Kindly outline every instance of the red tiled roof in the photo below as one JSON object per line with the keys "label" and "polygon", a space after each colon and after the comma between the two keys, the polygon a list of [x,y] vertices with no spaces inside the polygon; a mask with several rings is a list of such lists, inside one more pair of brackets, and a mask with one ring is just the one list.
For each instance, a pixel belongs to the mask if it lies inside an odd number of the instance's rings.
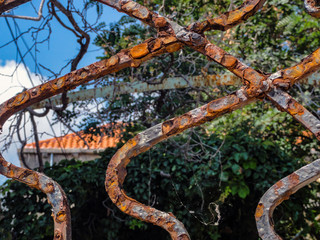
{"label": "red tiled roof", "polygon": [[[93,149],[91,150],[98,149],[103,149],[111,147],[116,147],[116,145],[119,141],[121,131],[123,131],[121,128],[117,127],[113,131],[113,136],[108,136],[107,132],[100,135],[85,134],[82,130],[76,134],[77,133],[71,133],[61,137],[58,137],[45,140],[39,141],[40,148],[43,149]],[[36,148],[35,143],[30,143],[25,146],[25,149],[31,149]],[[82,140],[83,138],[87,144]],[[80,134],[81,138],[78,136]]]}

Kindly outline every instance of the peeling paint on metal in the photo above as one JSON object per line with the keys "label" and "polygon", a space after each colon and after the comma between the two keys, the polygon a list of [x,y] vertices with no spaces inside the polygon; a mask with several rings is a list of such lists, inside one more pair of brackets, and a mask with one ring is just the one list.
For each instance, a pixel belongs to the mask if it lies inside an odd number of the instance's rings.
{"label": "peeling paint on metal", "polygon": [[[161,54],[175,52],[187,46],[204,55],[211,61],[215,61],[239,78],[234,81],[227,77],[216,76],[207,78],[206,84],[200,77],[194,77],[194,81],[211,87],[216,82],[220,84],[235,84],[240,78],[244,86],[235,92],[219,99],[214,100],[203,106],[150,128],[128,141],[113,157],[108,166],[105,183],[107,191],[111,199],[121,211],[134,217],[154,224],[166,229],[174,240],[186,240],[190,238],[183,224],[170,213],[165,213],[140,203],[126,195],[122,186],[127,173],[126,167],[130,162],[130,158],[148,150],[156,144],[189,128],[202,124],[246,105],[261,98],[267,98],[280,110],[285,111],[291,115],[308,129],[320,140],[320,123],[318,118],[313,115],[284,91],[294,84],[320,69],[320,48],[296,65],[279,71],[273,74],[265,74],[258,72],[217,46],[209,42],[203,33],[209,30],[226,30],[240,23],[257,12],[263,5],[266,0],[247,0],[240,7],[214,18],[209,18],[203,22],[193,23],[186,27],[162,16],[131,0],[98,0],[108,5],[155,28],[158,32],[158,37],[147,39],[142,43],[129,49],[124,49],[109,59],[100,61],[23,92],[0,105],[0,128],[8,118],[17,112],[31,105],[76,87],[89,81],[129,67],[139,67],[141,63]],[[31,187],[37,188],[47,194],[48,201],[52,206],[55,226],[54,239],[71,240],[70,213],[66,197],[61,187],[51,179],[42,174],[30,170],[19,168],[7,162],[0,156],[0,173],[6,176],[22,182]],[[271,219],[274,208],[300,188],[313,181],[319,176],[320,160],[317,160],[280,181],[267,191],[260,201],[255,215],[259,233],[262,239],[281,239],[274,231]],[[319,7],[314,0],[305,0],[305,5],[308,13],[315,17],[319,17]],[[130,86],[123,85],[122,89],[118,86],[106,91],[130,92]],[[306,80],[314,84],[319,82],[311,76]],[[149,90],[154,88],[137,84],[136,89],[142,86]],[[93,94],[97,94],[98,90],[94,90]],[[175,82],[172,87],[178,87]]]}

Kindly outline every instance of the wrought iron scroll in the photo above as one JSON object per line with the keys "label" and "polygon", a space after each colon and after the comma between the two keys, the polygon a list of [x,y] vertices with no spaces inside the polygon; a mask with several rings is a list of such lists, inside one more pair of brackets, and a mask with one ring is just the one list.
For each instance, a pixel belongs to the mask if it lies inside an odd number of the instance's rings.
{"label": "wrought iron scroll", "polygon": [[[238,59],[207,40],[204,33],[210,30],[219,30],[224,31],[244,21],[258,11],[266,0],[247,0],[239,8],[203,22],[197,22],[184,27],[169,19],[149,10],[145,7],[131,0],[98,0],[98,1],[139,20],[157,30],[157,37],[148,39],[142,43],[129,49],[123,50],[106,60],[100,61],[23,92],[0,105],[0,128],[6,120],[15,113],[31,105],[95,79],[128,67],[139,67],[141,63],[165,53],[175,52],[187,46],[204,55],[210,60],[220,64],[242,80],[243,86],[237,91],[222,98],[214,100],[203,106],[150,128],[136,136],[125,144],[111,159],[107,169],[105,185],[110,198],[118,207],[122,211],[141,220],[160,226],[169,232],[173,240],[190,239],[188,233],[183,224],[170,213],[166,213],[145,205],[127,196],[122,188],[126,175],[126,167],[129,163],[131,158],[148,150],[156,144],[191,127],[197,126],[262,98],[267,98],[279,109],[288,113],[308,129],[320,140],[320,121],[284,91],[290,88],[293,84],[320,69],[320,48],[299,63],[289,68],[281,70],[273,74],[263,74],[249,67]],[[6,176],[25,183],[31,187],[35,187],[46,193],[53,208],[55,227],[54,239],[71,239],[70,213],[63,191],[57,183],[42,174],[13,166],[1,157],[0,162],[0,173]],[[271,218],[273,210],[279,203],[297,190],[318,177],[320,169],[319,159],[285,178],[268,190],[259,203],[255,217],[261,239],[281,239],[273,230]],[[320,18],[318,1],[305,0],[306,11],[312,16]],[[0,8],[4,1],[0,1]]]}

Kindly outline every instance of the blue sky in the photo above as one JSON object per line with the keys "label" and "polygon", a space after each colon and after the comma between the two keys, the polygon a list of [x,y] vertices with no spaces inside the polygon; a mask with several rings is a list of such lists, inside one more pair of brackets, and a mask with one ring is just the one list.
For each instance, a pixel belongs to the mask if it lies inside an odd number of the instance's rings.
{"label": "blue sky", "polygon": [[[35,85],[40,83],[39,73],[45,77],[51,75],[50,72],[43,69],[40,72],[36,67],[34,58],[47,68],[56,73],[71,59],[75,57],[79,49],[79,45],[76,41],[75,36],[64,28],[55,20],[50,21],[52,31],[49,40],[43,43],[38,45],[37,52],[33,49],[31,53],[27,53],[29,48],[35,43],[30,33],[33,32],[34,37],[37,34],[33,28],[41,27],[41,22],[27,20],[7,18],[0,17],[0,79],[2,86],[0,90],[0,103],[8,99],[21,91],[23,86],[27,88],[32,87],[30,77]],[[78,69],[97,61],[96,57],[103,55],[103,51],[92,44],[96,34],[91,34],[91,43],[88,52],[78,65]],[[36,16],[35,8],[37,11],[40,4],[40,0],[32,0],[32,4],[29,3],[22,5],[16,9],[10,14],[28,16]],[[107,24],[118,21],[124,15],[109,7],[104,5],[101,20]],[[13,144],[7,152],[2,152],[5,159],[14,164],[20,166],[16,149],[20,147],[20,144]],[[15,43],[11,35],[18,36],[20,32],[29,32],[22,38],[18,39],[17,44],[19,45],[20,53],[24,56],[25,68],[23,64],[17,65],[21,60]],[[93,8],[87,12],[88,21],[92,23],[96,18],[96,10]],[[42,128],[44,132],[49,126],[45,121],[38,119],[38,128]],[[44,31],[38,35],[38,41],[44,40],[48,35],[48,31]],[[45,2],[43,15],[47,16],[47,5]],[[8,124],[4,126],[3,138],[7,132]],[[64,74],[70,71],[70,65],[61,73]],[[79,2],[75,2],[81,10],[83,2]],[[0,185],[6,177],[0,176]],[[15,72],[15,76],[9,77],[6,75],[11,75]],[[11,27],[12,35],[9,27]]]}
{"label": "blue sky", "polygon": [[[56,20],[51,20],[51,26],[52,32],[50,36],[50,40],[42,44],[39,44],[39,48],[37,52],[38,61],[47,67],[54,71],[58,71],[65,64],[76,55],[79,48],[79,46],[74,35],[69,31],[65,30]],[[15,28],[14,20],[16,22],[22,33],[33,27],[38,27],[42,23],[28,20],[16,19],[15,20],[7,18],[14,34],[14,35],[18,35],[19,29]],[[1,65],[4,65],[6,60],[13,60],[17,61],[17,50],[14,41],[5,47],[0,48],[0,57]],[[103,21],[107,24],[119,20],[122,14],[107,6],[104,6],[103,10],[103,14],[100,21]],[[91,43],[89,50],[84,59],[80,62],[79,67],[82,67],[96,61],[96,57],[104,53],[92,44]],[[9,28],[5,19],[1,16],[0,21],[1,30],[0,47],[12,40]],[[31,4],[32,3],[27,3],[14,10],[13,15],[36,16],[36,14]],[[27,55],[25,59],[27,65],[33,73],[35,69],[34,61],[30,55]],[[88,12],[88,21],[92,23],[96,18],[96,12],[95,8],[91,8]],[[21,49],[22,56],[28,51],[21,38],[17,41]],[[34,42],[34,41],[29,34],[24,35],[24,39],[30,48]],[[48,36],[48,31],[44,31],[38,35],[39,42]],[[39,8],[40,0],[33,0],[34,7]],[[45,2],[44,16],[48,15]],[[93,42],[95,35],[91,34],[91,42]],[[35,50],[31,51],[35,56]],[[80,9],[83,4],[79,4]],[[49,74],[45,70],[44,73]]]}

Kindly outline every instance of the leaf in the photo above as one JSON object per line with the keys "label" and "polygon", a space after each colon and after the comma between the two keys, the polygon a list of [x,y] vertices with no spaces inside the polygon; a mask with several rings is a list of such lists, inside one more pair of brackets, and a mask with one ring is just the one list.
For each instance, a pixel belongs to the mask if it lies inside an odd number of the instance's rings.
{"label": "leaf", "polygon": [[241,174],[241,167],[237,164],[233,164],[231,168],[234,174],[239,175]]}
{"label": "leaf", "polygon": [[224,182],[227,182],[229,177],[229,176],[228,172],[222,172],[220,176],[220,180]]}
{"label": "leaf", "polygon": [[237,185],[233,185],[232,187],[231,185],[231,191],[232,195],[235,195],[238,191],[238,186]]}
{"label": "leaf", "polygon": [[250,192],[249,187],[247,185],[243,184],[241,184],[238,190],[238,193],[239,197],[244,199]]}

